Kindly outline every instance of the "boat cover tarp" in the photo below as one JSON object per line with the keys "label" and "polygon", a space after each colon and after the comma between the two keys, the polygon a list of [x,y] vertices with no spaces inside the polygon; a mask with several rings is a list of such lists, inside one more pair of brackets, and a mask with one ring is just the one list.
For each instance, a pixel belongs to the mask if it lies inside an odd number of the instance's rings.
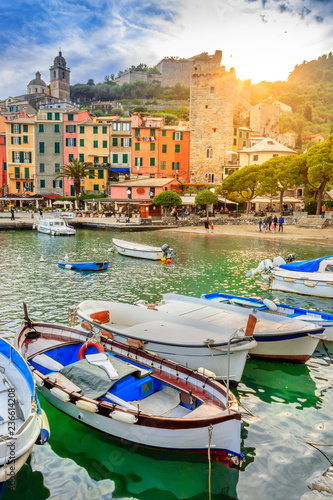
{"label": "boat cover tarp", "polygon": [[106,371],[98,366],[91,364],[85,359],[65,367],[61,370],[62,374],[82,389],[82,395],[83,395],[92,399],[97,399],[107,393],[116,382],[128,375],[135,375],[140,376],[141,372],[140,368],[120,360],[112,356],[108,356],[113,366],[117,371],[119,375],[119,378],[115,380],[110,379]]}
{"label": "boat cover tarp", "polygon": [[283,264],[279,266],[279,268],[284,269],[291,271],[308,272],[317,272],[319,268],[319,265],[321,261],[330,257],[331,256],[327,256],[317,259],[310,260],[304,261],[298,261],[290,263]]}
{"label": "boat cover tarp", "polygon": [[114,167],[107,169],[110,171],[124,173],[130,173],[130,169],[125,167]]}

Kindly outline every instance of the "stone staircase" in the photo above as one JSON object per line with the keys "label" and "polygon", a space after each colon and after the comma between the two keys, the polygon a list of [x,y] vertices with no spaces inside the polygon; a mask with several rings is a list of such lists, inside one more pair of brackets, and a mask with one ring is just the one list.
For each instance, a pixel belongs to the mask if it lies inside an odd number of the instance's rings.
{"label": "stone staircase", "polygon": [[321,215],[305,215],[307,216],[303,216],[298,220],[297,225],[299,227],[309,228],[322,229],[330,225],[330,222],[328,218],[322,218]]}

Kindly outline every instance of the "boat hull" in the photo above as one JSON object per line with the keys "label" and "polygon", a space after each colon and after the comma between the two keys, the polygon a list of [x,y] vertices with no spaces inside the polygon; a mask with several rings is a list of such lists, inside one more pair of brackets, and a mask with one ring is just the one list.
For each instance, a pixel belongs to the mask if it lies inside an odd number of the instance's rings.
{"label": "boat hull", "polygon": [[109,265],[109,262],[99,262],[101,263],[95,262],[84,263],[80,262],[63,262],[59,261],[58,264],[59,267],[64,269],[71,270],[83,271],[92,272],[98,272],[107,270]]}
{"label": "boat hull", "polygon": [[131,249],[122,247],[122,246],[115,244],[114,244],[116,249],[119,254],[128,257],[151,260],[161,260],[163,256],[163,251],[153,250],[147,250],[147,251]]}
{"label": "boat hull", "polygon": [[317,280],[318,279],[313,272],[312,275],[304,275],[304,273],[286,273],[282,271],[278,271],[271,270],[272,277],[271,286],[272,290],[276,290],[293,293],[329,298],[333,298],[333,280],[333,276],[330,278],[332,281]]}

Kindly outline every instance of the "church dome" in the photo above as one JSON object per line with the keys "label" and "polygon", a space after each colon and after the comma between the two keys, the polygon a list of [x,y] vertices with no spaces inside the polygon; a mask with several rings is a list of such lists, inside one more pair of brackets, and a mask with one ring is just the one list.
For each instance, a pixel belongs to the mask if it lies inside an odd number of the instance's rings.
{"label": "church dome", "polygon": [[57,66],[66,66],[66,62],[64,56],[63,58],[62,53],[63,52],[59,51],[59,55],[55,57],[54,61],[54,65]]}
{"label": "church dome", "polygon": [[41,74],[38,72],[37,72],[34,79],[29,82],[28,86],[33,85],[43,86],[45,87],[47,86],[45,82],[41,79]]}

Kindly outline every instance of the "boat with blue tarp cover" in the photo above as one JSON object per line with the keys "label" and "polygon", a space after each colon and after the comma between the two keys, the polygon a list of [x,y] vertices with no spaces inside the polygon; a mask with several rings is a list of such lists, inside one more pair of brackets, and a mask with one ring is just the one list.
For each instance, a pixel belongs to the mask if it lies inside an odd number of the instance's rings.
{"label": "boat with blue tarp cover", "polygon": [[108,261],[102,262],[73,262],[59,261],[58,266],[64,269],[71,270],[84,271],[95,272],[104,271],[108,269],[109,263]]}
{"label": "boat with blue tarp cover", "polygon": [[214,293],[209,293],[201,295],[201,298],[209,300],[214,304],[222,307],[227,304],[230,304],[235,306],[252,310],[253,313],[255,310],[266,313],[273,314],[277,316],[283,316],[289,318],[294,318],[321,326],[325,328],[325,333],[327,336],[327,341],[333,341],[333,314],[308,309],[300,308],[267,299],[260,299],[234,295],[221,292]]}
{"label": "boat with blue tarp cover", "polygon": [[[15,337],[15,344],[31,367],[41,393],[50,404],[75,419],[106,434],[140,445],[162,449],[202,452],[224,457],[229,453],[241,456],[240,447],[241,416],[238,410],[237,401],[229,389],[211,378],[212,374],[198,372],[139,348],[136,343],[122,344],[112,339],[108,332],[101,330],[100,335],[59,324],[26,321],[18,330]],[[30,338],[32,332],[37,335]]]}
{"label": "boat with blue tarp cover", "polygon": [[35,443],[43,444],[48,440],[50,433],[46,415],[40,407],[36,392],[36,385],[29,367],[24,359],[12,344],[0,337],[0,456],[0,497],[4,489],[6,482],[11,482],[27,460]]}

